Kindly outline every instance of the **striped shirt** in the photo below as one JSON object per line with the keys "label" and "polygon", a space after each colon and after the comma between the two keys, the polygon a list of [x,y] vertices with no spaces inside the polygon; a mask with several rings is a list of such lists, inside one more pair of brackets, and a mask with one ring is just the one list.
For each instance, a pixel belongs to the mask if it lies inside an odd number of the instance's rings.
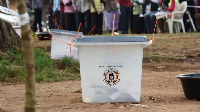
{"label": "striped shirt", "polygon": [[[96,8],[98,12],[103,12],[103,11],[102,2],[101,4],[100,0],[93,0]],[[95,12],[95,10],[91,4],[91,12]]]}

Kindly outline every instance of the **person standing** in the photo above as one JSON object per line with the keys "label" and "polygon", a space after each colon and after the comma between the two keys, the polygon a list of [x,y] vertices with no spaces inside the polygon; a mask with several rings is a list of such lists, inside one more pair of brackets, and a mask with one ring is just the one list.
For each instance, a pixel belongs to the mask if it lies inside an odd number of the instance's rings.
{"label": "person standing", "polygon": [[54,28],[52,18],[51,20],[53,13],[53,0],[50,0],[48,8],[48,13],[50,16],[48,19],[48,25],[50,30]]}
{"label": "person standing", "polygon": [[91,1],[89,0],[81,0],[81,11],[82,15],[81,16],[82,30],[83,34],[86,35],[90,32],[91,28],[91,15],[90,11],[91,7]]}
{"label": "person standing", "polygon": [[138,1],[140,0],[135,0],[133,3],[133,13],[130,15],[132,16],[131,19],[131,33],[133,34],[140,33],[141,32],[139,28],[139,17],[142,12],[142,9],[141,4],[143,4]]}
{"label": "person standing", "polygon": [[59,17],[60,21],[59,19],[59,25],[63,28],[61,29],[66,30],[65,25],[65,17],[64,8],[64,4],[62,0],[60,0],[60,19]]}
{"label": "person standing", "polygon": [[110,33],[112,32],[113,26],[113,22],[114,14],[115,14],[114,29],[115,32],[117,32],[118,28],[119,14],[119,10],[118,12],[119,6],[118,0],[106,0],[105,7],[105,12],[107,20],[107,26]]}
{"label": "person standing", "polygon": [[91,13],[92,27],[96,26],[95,27],[95,28],[92,32],[93,35],[97,34],[101,35],[102,33],[103,19],[103,7],[102,6],[103,0],[91,0],[91,5],[92,3],[91,8]]}
{"label": "person standing", "polygon": [[39,29],[41,33],[43,31],[41,21],[42,23],[42,15],[43,1],[41,0],[32,0],[32,7],[34,10],[34,17],[35,15],[34,19],[33,28],[33,32],[36,32],[37,30],[37,23],[39,25]]}
{"label": "person standing", "polygon": [[130,17],[131,13],[131,1],[129,0],[118,0],[120,5],[121,19],[121,24],[120,22],[121,26],[121,33],[124,34],[128,34],[129,22]]}
{"label": "person standing", "polygon": [[[78,31],[79,26],[81,22],[81,0],[72,0],[72,5],[74,9],[75,13],[75,17],[76,27],[76,31]],[[82,31],[81,28],[80,31]]]}
{"label": "person standing", "polygon": [[66,27],[65,25],[66,30],[73,31],[75,31],[75,26],[76,28],[75,21],[75,16],[74,9],[72,5],[72,0],[63,0],[63,2],[65,6],[64,10],[65,14],[65,23]]}

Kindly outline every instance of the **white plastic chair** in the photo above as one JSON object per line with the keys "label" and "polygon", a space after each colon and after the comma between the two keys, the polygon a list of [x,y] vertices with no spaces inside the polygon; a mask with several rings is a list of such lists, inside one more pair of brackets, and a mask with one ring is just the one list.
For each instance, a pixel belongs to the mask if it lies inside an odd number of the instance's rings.
{"label": "white plastic chair", "polygon": [[187,9],[186,14],[188,15],[189,21],[186,22],[191,22],[191,24],[193,28],[194,31],[196,31],[196,28],[194,24],[189,11]]}
{"label": "white plastic chair", "polygon": [[[170,35],[171,34],[173,34],[173,24],[175,27],[176,33],[179,33],[180,31],[180,25],[179,25],[180,23],[183,31],[183,33],[185,33],[185,29],[183,21],[183,15],[185,12],[187,8],[187,3],[188,2],[184,1],[180,4],[180,10],[182,11],[176,11],[169,13],[172,14],[171,18],[168,18],[167,21]],[[175,15],[178,14],[182,14],[182,17],[177,19],[176,17],[175,19]]]}

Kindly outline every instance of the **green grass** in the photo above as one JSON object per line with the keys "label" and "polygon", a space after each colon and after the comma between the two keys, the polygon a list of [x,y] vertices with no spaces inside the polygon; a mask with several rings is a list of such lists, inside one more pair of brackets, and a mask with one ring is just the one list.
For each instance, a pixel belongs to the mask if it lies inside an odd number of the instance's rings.
{"label": "green grass", "polygon": [[62,79],[69,80],[77,79],[80,78],[80,74],[79,76],[80,70],[80,65],[78,61],[76,60],[72,60],[74,59],[66,57],[61,60],[55,60],[54,65],[55,68],[57,68],[57,70],[61,75],[62,73]]}
{"label": "green grass", "polygon": [[16,66],[9,66],[2,64],[0,64],[0,71],[1,75],[0,78],[0,82],[16,82],[14,81],[22,82],[23,78],[24,69],[23,71],[22,67]]}
{"label": "green grass", "polygon": [[61,78],[59,78],[60,76],[54,73],[55,68],[53,67],[52,66],[53,62],[48,56],[45,52],[44,50],[36,48],[35,51],[35,57],[36,73],[36,82],[42,82],[40,81],[51,82],[57,81]]}
{"label": "green grass", "polygon": [[10,64],[21,66],[23,66],[24,62],[23,61],[23,56],[21,52],[14,50],[8,50],[7,55],[8,53],[9,59],[6,60],[9,62],[10,62]]}
{"label": "green grass", "polygon": [[[45,50],[37,48],[35,48],[35,70],[36,70],[35,74],[36,82],[52,82],[66,80],[73,80],[79,78],[79,62],[70,58],[64,58],[61,60],[54,60],[50,59],[49,55],[47,54]],[[14,50],[10,50],[6,53],[8,54],[8,58],[6,58],[0,59],[0,82],[23,82],[24,80],[24,71],[23,67],[24,63],[23,60],[23,56],[21,52]]]}

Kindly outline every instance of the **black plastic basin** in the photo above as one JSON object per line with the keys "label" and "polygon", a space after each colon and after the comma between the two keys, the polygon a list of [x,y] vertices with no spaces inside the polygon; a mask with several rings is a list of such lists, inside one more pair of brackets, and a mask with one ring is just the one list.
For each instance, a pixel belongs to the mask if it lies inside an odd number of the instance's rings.
{"label": "black plastic basin", "polygon": [[181,82],[185,96],[187,99],[194,100],[194,99],[200,101],[200,73],[193,73],[191,74],[181,74],[176,77],[177,79],[178,77],[181,81]]}
{"label": "black plastic basin", "polygon": [[36,35],[37,35],[39,40],[51,40],[52,36],[49,32],[37,32]]}

